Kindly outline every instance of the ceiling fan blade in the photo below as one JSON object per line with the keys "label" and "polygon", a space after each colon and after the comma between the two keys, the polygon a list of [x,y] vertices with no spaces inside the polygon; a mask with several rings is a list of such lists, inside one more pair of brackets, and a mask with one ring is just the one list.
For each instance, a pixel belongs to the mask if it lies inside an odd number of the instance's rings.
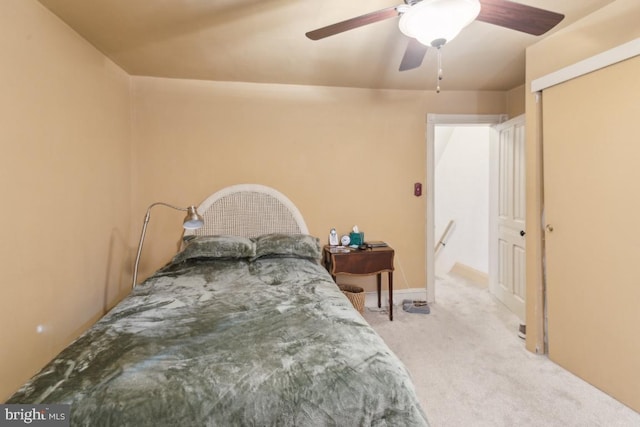
{"label": "ceiling fan blade", "polygon": [[517,3],[507,0],[480,0],[481,6],[481,11],[476,19],[485,22],[530,34],[535,35],[542,35],[557,25],[564,17],[564,15],[557,13]]}
{"label": "ceiling fan blade", "polygon": [[307,32],[306,35],[310,40],[317,40],[370,24],[387,19],[398,16],[399,14],[395,6],[389,8],[380,10],[356,17],[314,30]]}
{"label": "ceiling fan blade", "polygon": [[428,49],[428,47],[421,43],[415,38],[410,38],[399,68],[399,71],[404,71],[412,69],[417,68],[421,65]]}

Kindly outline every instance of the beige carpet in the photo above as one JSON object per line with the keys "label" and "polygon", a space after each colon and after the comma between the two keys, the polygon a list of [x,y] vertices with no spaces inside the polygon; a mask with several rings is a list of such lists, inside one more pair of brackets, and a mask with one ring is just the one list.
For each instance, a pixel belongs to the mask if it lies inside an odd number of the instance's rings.
{"label": "beige carpet", "polygon": [[518,320],[484,288],[475,286],[460,278],[449,277],[438,281],[436,292],[436,303],[430,305],[431,314],[412,314],[403,312],[401,307],[394,307],[394,321],[390,322],[385,312],[366,311],[364,316],[404,363],[410,372],[423,407],[433,427],[530,426],[600,426],[613,427],[640,426],[640,415],[552,362],[545,356],[536,355],[524,349],[524,341],[517,336]]}

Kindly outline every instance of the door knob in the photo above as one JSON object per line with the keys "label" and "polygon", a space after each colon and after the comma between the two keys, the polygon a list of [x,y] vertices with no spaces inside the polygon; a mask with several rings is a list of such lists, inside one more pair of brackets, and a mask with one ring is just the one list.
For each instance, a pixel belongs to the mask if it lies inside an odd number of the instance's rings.
{"label": "door knob", "polygon": [[545,227],[548,232],[552,232],[554,231],[554,227],[552,225],[548,224],[547,223],[546,227]]}
{"label": "door knob", "polygon": [[527,233],[523,230],[520,230],[519,234],[524,237],[526,234]]}

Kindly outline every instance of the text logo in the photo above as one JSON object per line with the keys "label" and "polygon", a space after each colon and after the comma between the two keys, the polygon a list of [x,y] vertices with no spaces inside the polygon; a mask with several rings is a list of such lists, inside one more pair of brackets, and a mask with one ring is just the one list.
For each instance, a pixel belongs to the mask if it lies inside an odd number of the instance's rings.
{"label": "text logo", "polygon": [[69,427],[70,405],[66,404],[0,404],[0,427],[20,426],[57,427]]}

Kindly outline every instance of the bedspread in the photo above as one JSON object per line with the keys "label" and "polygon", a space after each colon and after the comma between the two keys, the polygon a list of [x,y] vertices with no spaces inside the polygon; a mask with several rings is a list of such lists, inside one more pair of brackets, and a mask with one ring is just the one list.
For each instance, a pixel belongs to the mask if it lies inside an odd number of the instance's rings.
{"label": "bedspread", "polygon": [[406,369],[338,289],[327,272],[316,262],[305,258],[276,256],[256,259],[189,259],[171,263],[146,281],[66,349],[18,391],[7,403],[67,403],[71,405],[71,425],[152,426],[421,426],[427,424]]}

